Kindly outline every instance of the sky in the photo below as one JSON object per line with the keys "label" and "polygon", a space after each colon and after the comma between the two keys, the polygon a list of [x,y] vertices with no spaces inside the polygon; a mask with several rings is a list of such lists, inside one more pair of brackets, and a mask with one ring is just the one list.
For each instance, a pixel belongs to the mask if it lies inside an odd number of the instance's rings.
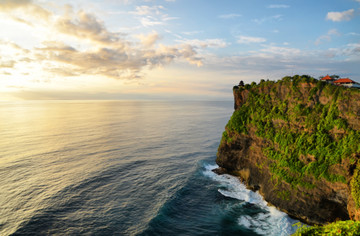
{"label": "sky", "polygon": [[247,83],[258,82],[262,79],[278,80],[287,75],[306,74],[315,77],[334,74],[360,82],[360,0],[198,0],[64,0],[58,1],[36,0],[0,0],[0,101],[9,100],[98,99],[153,100],[232,100],[232,87],[241,80]]}

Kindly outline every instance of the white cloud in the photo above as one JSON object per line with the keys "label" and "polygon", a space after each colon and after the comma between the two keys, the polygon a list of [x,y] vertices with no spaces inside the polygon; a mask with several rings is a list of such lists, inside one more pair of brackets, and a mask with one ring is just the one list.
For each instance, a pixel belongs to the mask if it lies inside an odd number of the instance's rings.
{"label": "white cloud", "polygon": [[231,14],[227,14],[219,15],[218,18],[225,19],[234,19],[242,16],[242,15],[234,13],[229,13]]}
{"label": "white cloud", "polygon": [[139,17],[139,20],[142,26],[147,27],[151,27],[159,25],[164,25],[169,21],[179,19],[178,17],[173,17],[168,15],[163,12],[164,10],[165,12],[166,8],[160,5],[156,6],[136,6],[136,11],[133,11],[129,13]]}
{"label": "white cloud", "polygon": [[340,12],[328,12],[326,18],[328,20],[335,21],[333,22],[347,21],[351,20],[354,14],[354,9],[351,9],[346,11]]}
{"label": "white cloud", "polygon": [[262,24],[269,21],[281,21],[282,19],[282,15],[278,14],[279,15],[274,15],[269,17],[265,17],[260,19],[255,19],[252,21],[258,24]]}
{"label": "white cloud", "polygon": [[160,5],[158,6],[137,6],[135,7],[136,11],[130,13],[137,15],[160,15],[162,10],[166,9],[162,6]]}
{"label": "white cloud", "polygon": [[345,74],[353,70],[354,66],[358,65],[360,61],[360,44],[349,44],[342,47],[330,49],[324,51],[312,50],[306,50],[284,46],[262,45],[261,49],[257,51],[249,51],[226,57],[219,57],[214,55],[210,58],[206,58],[207,66],[215,71],[230,74],[246,75],[247,78],[251,80],[259,80],[263,78],[278,79],[286,75],[303,74],[309,74],[315,77],[325,73],[336,73]]}
{"label": "white cloud", "polygon": [[266,39],[261,37],[257,37],[243,36],[239,36],[236,38],[238,38],[237,42],[240,44],[244,44],[257,43],[262,43],[266,42]]}
{"label": "white cloud", "polygon": [[326,35],[323,35],[318,38],[315,42],[315,45],[318,45],[324,42],[325,41],[329,42],[331,41],[333,36],[339,36],[341,35],[336,29],[332,29],[328,31]]}
{"label": "white cloud", "polygon": [[146,27],[150,27],[158,25],[162,25],[166,24],[162,21],[160,21],[157,19],[149,16],[147,17],[142,17],[140,20],[140,21],[142,25],[142,26]]}
{"label": "white cloud", "polygon": [[182,32],[182,34],[190,36],[202,33],[205,31],[188,31],[186,32]]}
{"label": "white cloud", "polygon": [[194,46],[192,47],[201,48],[224,48],[228,46],[230,44],[223,39],[207,39],[203,40],[195,39],[182,39],[180,40],[175,40],[178,42],[184,44],[188,44]]}
{"label": "white cloud", "polygon": [[301,55],[301,50],[299,49],[286,47],[270,46],[266,46],[266,47],[260,50],[260,52],[264,52],[270,55],[275,56],[281,56],[285,58],[288,58],[293,56],[294,55]]}
{"label": "white cloud", "polygon": [[289,5],[277,4],[272,4],[274,5],[269,5],[268,8],[289,8],[290,6]]}
{"label": "white cloud", "polygon": [[360,43],[354,43],[352,44],[348,44],[342,47],[338,48],[331,48],[330,47],[329,52],[331,52],[334,58],[337,57],[341,57],[345,56],[347,61],[354,60],[359,62],[360,60]]}
{"label": "white cloud", "polygon": [[[348,35],[355,36],[360,36],[360,33],[353,32],[349,32],[351,33],[348,33]],[[360,0],[359,0],[359,1],[360,1]]]}

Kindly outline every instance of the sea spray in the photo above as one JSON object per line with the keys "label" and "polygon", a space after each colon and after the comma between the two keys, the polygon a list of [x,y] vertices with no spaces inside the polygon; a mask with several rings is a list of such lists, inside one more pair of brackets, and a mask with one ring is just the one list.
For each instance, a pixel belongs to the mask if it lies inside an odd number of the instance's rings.
{"label": "sea spray", "polygon": [[261,235],[289,235],[294,233],[298,226],[294,225],[300,221],[291,218],[286,214],[278,210],[274,207],[268,205],[268,204],[259,193],[250,190],[236,177],[227,174],[219,175],[213,172],[212,170],[218,167],[217,165],[205,164],[203,174],[219,183],[218,188],[218,192],[222,194],[223,196],[241,201],[244,205],[249,204],[260,211],[255,214],[247,215],[241,215],[238,219],[238,224]]}

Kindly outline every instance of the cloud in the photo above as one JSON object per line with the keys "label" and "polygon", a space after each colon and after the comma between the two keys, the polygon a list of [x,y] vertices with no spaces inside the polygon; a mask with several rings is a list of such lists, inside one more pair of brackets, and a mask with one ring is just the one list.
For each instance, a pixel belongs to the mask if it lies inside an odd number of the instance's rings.
{"label": "cloud", "polygon": [[160,15],[162,10],[166,9],[164,7],[160,5],[156,6],[148,6],[142,5],[144,6],[137,6],[135,7],[136,11],[130,13],[137,15]]}
{"label": "cloud", "polygon": [[175,40],[183,44],[188,44],[194,46],[192,47],[201,48],[224,48],[230,45],[223,39],[207,39],[203,40],[195,39],[183,39],[179,40]]}
{"label": "cloud", "polygon": [[354,14],[354,9],[351,9],[346,11],[340,12],[328,12],[326,18],[328,20],[335,21],[333,22],[347,21],[351,20]]}
{"label": "cloud", "polygon": [[265,17],[260,19],[253,19],[253,23],[254,22],[258,24],[262,24],[266,22],[273,21],[281,21],[282,19],[282,15],[278,14],[279,15],[274,15],[269,17]]}
{"label": "cloud", "polygon": [[331,41],[333,36],[339,36],[341,35],[336,29],[332,29],[328,31],[326,35],[323,35],[318,38],[315,42],[315,45],[318,45],[324,42],[325,41],[331,42],[329,41]]}
{"label": "cloud", "polygon": [[242,16],[242,15],[234,13],[229,13],[231,14],[227,14],[219,15],[218,18],[225,19],[234,19]]}
{"label": "cloud", "polygon": [[[291,72],[291,68],[298,68],[302,67],[305,71],[305,67],[302,63],[309,60],[305,53],[298,49],[294,48],[284,47],[269,46],[265,46],[260,51],[247,52],[243,54],[226,57],[217,57],[207,60],[209,66],[215,70],[222,70],[227,72],[227,73],[236,71],[239,75],[246,74],[250,76],[259,73],[268,74],[266,75],[278,73],[284,74]],[[310,68],[306,68],[307,71]]]}
{"label": "cloud", "polygon": [[266,39],[261,37],[257,37],[243,36],[239,36],[236,38],[238,38],[237,42],[240,44],[244,44],[257,43],[261,43],[266,42]]}
{"label": "cloud", "polygon": [[9,10],[25,6],[32,4],[32,1],[30,0],[0,0],[0,9],[3,10]]}
{"label": "cloud", "polygon": [[143,35],[143,34],[136,36],[140,39],[143,46],[149,48],[154,46],[156,42],[157,41],[161,38],[158,34],[157,32],[153,31],[153,32],[147,35]]}
{"label": "cloud", "polygon": [[140,21],[142,26],[146,27],[150,27],[158,25],[162,25],[166,24],[164,22],[157,19],[153,17],[149,16],[145,17],[142,17]]}
{"label": "cloud", "polygon": [[[349,32],[351,33],[348,33],[348,35],[355,36],[360,36],[360,33],[353,32]],[[359,0],[359,1],[360,1],[360,0]]]}
{"label": "cloud", "polygon": [[354,60],[360,62],[360,44],[358,43],[354,43],[352,44],[348,44],[342,47],[338,48],[332,48],[328,50],[332,55],[333,58],[340,57],[344,57],[344,55],[347,59],[345,60]]}
{"label": "cloud", "polygon": [[162,12],[167,9],[164,7],[160,5],[156,6],[148,6],[142,5],[144,6],[137,6],[135,7],[135,11],[129,13],[139,17],[139,20],[142,26],[147,27],[151,27],[159,25],[164,25],[169,21],[178,19],[178,17],[172,17]]}
{"label": "cloud", "polygon": [[92,40],[92,41],[104,43],[119,42],[119,34],[113,33],[108,31],[105,26],[103,22],[101,21],[94,15],[81,10],[76,13],[74,13],[71,7],[68,7],[67,13],[64,15],[58,18],[55,24],[56,29],[61,33],[73,36],[82,39]]}
{"label": "cloud", "polygon": [[[53,33],[57,37],[53,37],[52,41],[46,40],[38,42],[36,47],[24,49],[14,43],[9,49],[10,42],[0,41],[0,50],[3,45],[9,53],[5,55],[2,49],[2,55],[10,58],[6,60],[0,60],[0,68],[16,69],[17,63],[22,66],[21,71],[31,74],[32,70],[43,75],[60,76],[76,76],[89,75],[104,76],[116,79],[139,79],[144,77],[144,71],[158,67],[164,66],[177,60],[184,61],[197,66],[202,66],[202,57],[198,55],[197,48],[189,43],[182,43],[174,45],[163,45],[157,43],[161,37],[156,31],[146,35],[138,35],[133,38],[122,33],[110,31],[105,25],[106,24],[94,14],[81,10],[76,11],[70,6],[66,6],[64,14],[58,15],[53,12],[47,17],[52,18],[43,26],[45,31]],[[15,1],[12,3],[6,2],[9,10],[5,13],[10,14],[19,9],[26,12],[24,15],[26,21],[31,17],[28,15],[34,11],[28,5],[35,5],[30,1]],[[152,14],[159,15],[162,21],[172,20],[172,18],[161,12],[163,7],[158,6],[153,8],[142,7],[138,8],[136,15],[141,16],[145,14]],[[40,19],[30,21],[36,26],[42,24]],[[15,48],[16,52],[12,52],[10,48]]]}
{"label": "cloud", "polygon": [[197,53],[191,45],[186,44],[171,46],[160,45],[152,49],[148,49],[141,47],[130,46],[126,47],[105,47],[83,51],[78,50],[61,42],[44,42],[43,47],[37,49],[37,60],[42,62],[47,65],[45,70],[55,73],[61,71],[66,71],[60,75],[101,75],[117,79],[138,79],[143,76],[142,71],[146,67],[150,69],[155,67],[167,65],[175,60],[179,60],[183,59],[194,65],[202,66],[202,58],[198,57]]}
{"label": "cloud", "polygon": [[17,70],[21,70],[21,68],[16,67],[22,62],[28,60],[29,64],[33,61],[31,59],[27,57],[29,53],[29,50],[21,48],[20,46],[10,41],[8,41],[0,39],[0,49],[1,53],[0,58],[0,73],[5,73],[5,71],[8,75],[10,73],[9,71]]}
{"label": "cloud", "polygon": [[220,57],[215,55],[206,59],[207,67],[219,73],[225,73],[231,75],[236,73],[240,76],[245,75],[247,80],[259,80],[263,78],[278,79],[286,75],[303,74],[309,74],[316,77],[325,73],[329,73],[346,74],[353,70],[354,66],[358,65],[360,61],[360,44],[349,44],[339,48],[329,49],[324,51],[314,50],[303,50],[298,48],[288,47],[282,47],[270,45],[262,45],[261,49],[257,51],[249,51],[236,55],[224,57]]}
{"label": "cloud", "polygon": [[8,60],[2,61],[0,57],[0,68],[13,68],[16,63],[14,60]]}
{"label": "cloud", "polygon": [[186,32],[182,32],[182,34],[190,36],[202,33],[205,31],[188,31]]}
{"label": "cloud", "polygon": [[289,8],[290,6],[289,5],[277,4],[272,4],[274,5],[270,5],[266,8],[273,8],[271,9],[276,8]]}
{"label": "cloud", "polygon": [[[30,0],[0,0],[0,11],[2,11],[8,13],[11,11],[15,14],[14,19],[17,19],[19,22],[28,23],[27,21],[23,20],[23,18],[24,14],[33,18],[39,18],[44,20],[48,20],[49,16],[50,18],[51,13],[40,6],[34,3]],[[16,15],[20,15],[21,16],[16,16]]]}
{"label": "cloud", "polygon": [[276,57],[282,56],[280,57],[287,58],[292,57],[292,55],[301,55],[301,50],[294,48],[285,47],[271,46],[266,46],[266,47],[260,50],[260,52],[263,52],[273,56],[273,57],[277,56]]}
{"label": "cloud", "polygon": [[[12,49],[22,51],[20,52],[25,53],[29,51],[27,50],[22,48],[17,44],[13,42],[0,39],[0,48],[4,46],[8,49]],[[4,53],[3,51],[2,54]]]}

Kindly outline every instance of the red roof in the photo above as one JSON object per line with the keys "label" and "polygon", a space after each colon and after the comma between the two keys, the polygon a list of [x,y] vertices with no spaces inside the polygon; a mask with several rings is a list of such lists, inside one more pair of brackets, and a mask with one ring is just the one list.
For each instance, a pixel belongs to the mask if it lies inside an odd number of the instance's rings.
{"label": "red roof", "polygon": [[339,79],[333,82],[336,83],[341,83],[339,84],[344,83],[356,83],[354,81],[348,78],[341,78],[343,79]]}
{"label": "red roof", "polygon": [[324,77],[320,80],[322,80],[326,81],[331,80],[335,80],[328,75]]}

